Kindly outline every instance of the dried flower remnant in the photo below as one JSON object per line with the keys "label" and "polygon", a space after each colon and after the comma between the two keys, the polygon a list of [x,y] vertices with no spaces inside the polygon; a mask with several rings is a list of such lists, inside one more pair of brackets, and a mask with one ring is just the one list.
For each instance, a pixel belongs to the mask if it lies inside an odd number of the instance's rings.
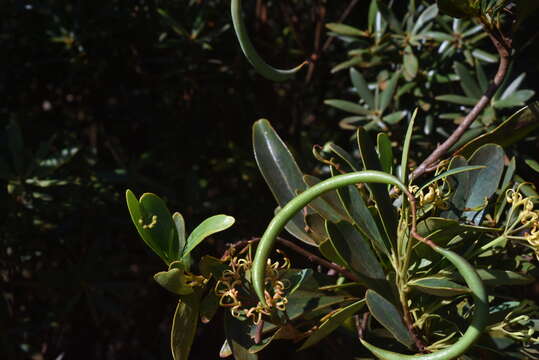
{"label": "dried flower remnant", "polygon": [[264,315],[269,316],[272,310],[285,311],[288,300],[285,295],[285,291],[288,287],[287,280],[282,280],[281,277],[284,271],[290,269],[290,261],[283,251],[277,250],[283,257],[282,264],[278,261],[272,262],[269,258],[266,270],[265,283],[266,287],[265,294],[265,299],[268,306],[264,307],[258,300],[250,284],[247,280],[250,276],[252,265],[252,242],[237,253],[233,248],[224,260],[228,262],[229,269],[225,270],[215,286],[215,292],[220,297],[219,306],[230,308],[231,315],[237,318],[248,318],[258,325],[261,321]]}

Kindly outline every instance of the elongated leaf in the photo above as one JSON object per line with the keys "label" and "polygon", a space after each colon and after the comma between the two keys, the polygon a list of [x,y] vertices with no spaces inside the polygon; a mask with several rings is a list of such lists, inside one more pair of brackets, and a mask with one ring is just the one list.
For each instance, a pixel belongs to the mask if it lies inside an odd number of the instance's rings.
{"label": "elongated leaf", "polygon": [[393,167],[393,153],[391,143],[389,136],[385,133],[379,133],[377,137],[377,148],[380,161],[383,171],[387,173],[393,173],[392,169]]}
{"label": "elongated leaf", "polygon": [[379,111],[384,112],[389,105],[393,97],[400,75],[400,71],[396,71],[393,75],[388,82],[386,87],[381,94],[380,107]]}
{"label": "elongated leaf", "polygon": [[526,73],[521,73],[516,79],[511,82],[503,92],[500,97],[500,100],[505,100],[515,92],[516,92],[525,78],[526,77]]}
{"label": "elongated leaf", "polygon": [[505,286],[505,285],[512,286],[518,286],[527,285],[532,283],[536,280],[532,276],[504,270],[486,269],[477,269],[478,274],[485,285],[490,287]]}
{"label": "elongated leaf", "polygon": [[428,294],[437,296],[446,297],[455,296],[471,292],[467,287],[454,282],[446,278],[440,277],[424,277],[426,278],[415,279],[409,282],[408,281],[408,285],[415,289]]}
{"label": "elongated leaf", "polygon": [[327,23],[326,26],[329,30],[335,33],[340,35],[351,36],[368,37],[369,35],[365,32],[354,27],[340,23]]}
{"label": "elongated leaf", "polygon": [[341,309],[336,312],[331,316],[316,329],[307,339],[300,348],[299,350],[303,350],[317,343],[324,338],[330,334],[340,326],[346,320],[358,312],[364,307],[365,301],[366,300],[362,299]]}
{"label": "elongated leaf", "polygon": [[364,235],[369,238],[371,242],[378,250],[387,255],[389,254],[388,247],[384,241],[379,229],[373,216],[366,204],[358,189],[354,186],[347,186],[349,187],[344,187],[337,190],[345,208],[350,216],[354,221],[355,224]]}
{"label": "elongated leaf", "polygon": [[193,249],[198,245],[206,238],[211,235],[215,233],[223,231],[227,229],[234,224],[235,220],[234,218],[226,215],[215,215],[205,220],[194,229],[188,237],[186,246],[184,251],[183,256],[184,257],[188,256]]}
{"label": "elongated leaf", "polygon": [[454,67],[456,72],[460,79],[460,83],[462,88],[466,95],[466,96],[474,99],[478,99],[482,97],[482,92],[479,87],[475,80],[467,68],[462,64],[458,62],[455,62]]}
{"label": "elongated leaf", "polygon": [[532,90],[518,90],[513,93],[506,98],[502,100],[497,101],[492,105],[496,108],[499,109],[516,107],[520,106],[524,106],[527,101],[535,95],[535,92]]}
{"label": "elongated leaf", "polygon": [[350,68],[350,77],[353,84],[359,97],[362,98],[371,110],[375,110],[375,105],[374,98],[371,91],[369,90],[367,82],[361,73],[354,68]]}
{"label": "elongated leaf", "polygon": [[182,296],[178,303],[174,316],[171,333],[171,348],[174,360],[188,360],[190,351],[196,332],[198,321],[200,299],[199,295],[195,293],[190,295]]}
{"label": "elongated leaf", "polygon": [[534,170],[534,171],[539,172],[539,162],[533,159],[526,159],[525,162],[528,166]]}
{"label": "elongated leaf", "polygon": [[526,137],[533,131],[539,128],[539,101],[533,103],[526,107],[520,110],[510,117],[496,128],[481,136],[474,139],[458,149],[456,153],[465,156],[469,156],[480,147],[485,144],[492,143],[505,147],[515,143]]}
{"label": "elongated leaf", "polygon": [[134,194],[129,190],[126,191],[126,199],[131,218],[139,234],[147,245],[168,264],[173,261],[180,259],[178,239],[176,232],[176,228],[169,211],[163,200],[154,194],[148,193],[143,194],[138,201]]}
{"label": "elongated leaf", "polygon": [[482,169],[486,167],[485,165],[478,165],[476,166],[463,166],[448,170],[436,176],[428,181],[420,187],[420,191],[425,189],[430,185],[441,179],[446,178],[451,175],[455,175],[460,173]]}
{"label": "elongated leaf", "polygon": [[421,14],[418,18],[412,30],[412,34],[417,34],[420,29],[427,23],[434,19],[438,14],[438,7],[435,3],[426,8]]}
{"label": "elongated leaf", "polygon": [[404,78],[408,81],[413,80],[416,76],[419,68],[419,64],[418,60],[410,46],[407,46],[404,52],[403,57],[403,72]]}
{"label": "elongated leaf", "polygon": [[[175,212],[172,216],[172,219],[175,225],[176,231],[176,233],[178,237],[178,254],[182,257],[186,244],[185,222],[183,217],[179,212]],[[172,248],[169,248],[169,252],[172,252],[176,250]]]}
{"label": "elongated leaf", "polygon": [[441,96],[436,96],[435,100],[448,102],[460,105],[474,106],[477,103],[478,99],[457,95],[439,95]]}
{"label": "elongated leaf", "polygon": [[179,268],[173,268],[165,272],[160,272],[154,275],[154,280],[164,288],[173,293],[180,295],[187,295],[193,293],[193,288],[187,285],[184,274],[184,270]]}
{"label": "elongated leaf", "polygon": [[412,347],[413,341],[402,319],[402,316],[398,309],[390,302],[373,290],[369,289],[366,293],[366,298],[367,305],[373,317],[389,331],[394,336],[397,341],[410,348]]}
{"label": "elongated leaf", "polygon": [[401,160],[401,180],[404,184],[408,184],[409,180],[408,179],[408,170],[409,154],[414,125],[418,112],[418,108],[416,108],[408,125],[407,131],[405,137],[403,145],[403,150]]}
{"label": "elongated leaf", "polygon": [[340,257],[346,262],[348,268],[360,275],[373,279],[385,279],[385,274],[376,256],[370,247],[369,241],[351,225],[345,222],[334,224],[326,221],[326,227],[331,241]]}
{"label": "elongated leaf", "polygon": [[328,105],[347,112],[359,115],[369,115],[369,110],[360,105],[359,104],[344,100],[333,99],[329,99],[324,101],[324,104]]}
{"label": "elongated leaf", "polygon": [[[335,223],[342,221],[353,222],[344,208],[338,196],[336,191],[330,191],[325,193],[310,203],[309,206],[324,218]],[[305,175],[304,180],[307,185],[311,187],[319,183],[320,179],[309,175]]]}
{"label": "elongated leaf", "polygon": [[[368,186],[371,191],[377,206],[378,211],[387,237],[387,244],[394,244],[397,237],[396,231],[397,225],[397,219],[395,211],[390,200],[386,185],[382,184],[369,184]],[[375,148],[365,130],[361,128],[359,128],[356,134],[364,168],[370,170],[382,170]]]}
{"label": "elongated leaf", "polygon": [[251,320],[241,321],[232,316],[228,310],[225,314],[224,324],[227,341],[232,351],[235,360],[254,360],[259,359],[257,355],[249,352],[249,348],[254,345],[254,337],[256,330],[256,328]]}
{"label": "elongated leaf", "polygon": [[200,309],[200,319],[202,323],[209,323],[212,319],[216,313],[219,308],[219,301],[220,299],[218,295],[216,295],[214,291],[209,291],[206,295],[201,302]]}
{"label": "elongated leaf", "polygon": [[[253,145],[256,162],[264,178],[280,207],[282,207],[295,197],[298,191],[304,191],[307,187],[303,180],[303,175],[289,150],[267,120],[261,119],[256,122],[253,126]],[[298,213],[290,222],[296,233],[290,233],[300,240],[314,246],[316,241],[310,238],[309,235],[302,230],[305,226],[302,214]],[[290,227],[286,227],[288,232]]]}
{"label": "elongated leaf", "polygon": [[329,143],[328,147],[331,151],[345,161],[352,171],[358,171],[358,168],[356,162],[352,156],[346,151],[337,145],[333,143]]}

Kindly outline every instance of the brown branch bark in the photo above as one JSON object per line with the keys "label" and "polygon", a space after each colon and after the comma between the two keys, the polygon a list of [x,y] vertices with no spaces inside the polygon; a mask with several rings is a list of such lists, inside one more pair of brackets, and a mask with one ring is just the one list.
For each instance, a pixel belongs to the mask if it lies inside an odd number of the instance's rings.
{"label": "brown branch bark", "polygon": [[505,36],[485,26],[485,29],[492,41],[500,57],[499,67],[495,76],[488,89],[478,102],[468,114],[454,132],[427,157],[411,174],[411,178],[415,179],[437,167],[433,167],[462,136],[470,126],[479,116],[488,105],[495,94],[503,82],[507,74],[510,63],[512,48],[512,42],[511,38]]}

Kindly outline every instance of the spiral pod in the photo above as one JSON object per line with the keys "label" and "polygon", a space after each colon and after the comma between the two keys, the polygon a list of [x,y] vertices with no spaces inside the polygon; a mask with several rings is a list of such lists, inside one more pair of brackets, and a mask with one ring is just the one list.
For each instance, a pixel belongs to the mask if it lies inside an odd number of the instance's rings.
{"label": "spiral pod", "polygon": [[290,79],[307,63],[306,61],[296,67],[289,69],[278,69],[271,66],[263,60],[254,47],[248,35],[245,23],[241,13],[241,0],[231,0],[231,12],[234,29],[242,50],[248,60],[259,74],[268,79],[273,81],[280,82]]}
{"label": "spiral pod", "polygon": [[418,355],[404,355],[381,349],[361,339],[363,345],[379,358],[385,360],[401,360],[405,359],[424,360],[451,360],[465,353],[481,335],[486,325],[488,314],[488,301],[485,289],[479,277],[474,269],[464,258],[449,250],[438,247],[430,241],[419,236],[416,232],[415,200],[406,187],[400,180],[389,174],[377,171],[361,171],[335,176],[319,183],[298,195],[282,208],[269,224],[258,245],[253,263],[253,287],[262,305],[267,307],[264,295],[264,278],[266,262],[272,250],[277,236],[291,218],[313,200],[327,192],[342,187],[362,183],[382,183],[396,186],[408,197],[412,211],[412,224],[411,235],[421,241],[425,242],[454,265],[470,289],[475,303],[475,312],[470,326],[459,340],[450,346],[434,353]]}

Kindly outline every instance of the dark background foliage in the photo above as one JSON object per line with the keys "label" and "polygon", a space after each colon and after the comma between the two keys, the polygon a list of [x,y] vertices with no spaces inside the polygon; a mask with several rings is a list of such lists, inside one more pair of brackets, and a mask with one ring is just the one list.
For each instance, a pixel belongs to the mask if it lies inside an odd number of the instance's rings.
{"label": "dark background foliage", "polygon": [[[126,187],[138,194],[152,191],[167,199],[170,208],[182,212],[190,229],[206,217],[220,212],[234,216],[238,222],[232,229],[211,239],[203,249],[217,255],[223,252],[225,243],[260,235],[273,213],[274,201],[258,173],[251,149],[251,123],[265,116],[290,143],[306,173],[314,166],[310,146],[330,140],[346,145],[349,135],[338,130],[337,119],[322,103],[328,95],[343,94],[350,85],[347,74],[330,75],[329,69],[343,59],[343,45],[335,41],[323,49],[326,38],[323,22],[336,22],[346,9],[347,2],[332,4],[322,0],[290,1],[248,1],[244,5],[256,45],[272,64],[289,66],[317,54],[315,65],[291,82],[275,85],[255,75],[241,53],[231,28],[227,1],[158,1],[150,0],[76,1],[4,1],[0,35],[2,47],[0,81],[0,128],[16,123],[20,126],[26,154],[37,152],[40,143],[51,139],[50,156],[72,153],[66,162],[44,177],[3,173],[0,182],[0,207],[2,211],[0,261],[0,357],[4,359],[170,359],[168,333],[175,300],[155,284],[150,275],[162,269],[161,261],[150,253],[133,228],[123,199]],[[532,20],[516,42],[526,45],[516,58],[517,73],[528,72],[527,82],[532,89],[539,80],[539,53],[533,44],[539,34]],[[224,337],[219,320],[200,328],[191,358],[216,358]],[[346,21],[359,27],[364,21],[368,2],[361,0]],[[329,358],[342,344],[329,344],[323,351],[297,353],[298,358]],[[9,131],[2,136],[2,161],[9,167],[18,161],[9,154]],[[293,350],[276,347],[273,356],[290,356]],[[27,155],[26,164],[38,161]]]}

